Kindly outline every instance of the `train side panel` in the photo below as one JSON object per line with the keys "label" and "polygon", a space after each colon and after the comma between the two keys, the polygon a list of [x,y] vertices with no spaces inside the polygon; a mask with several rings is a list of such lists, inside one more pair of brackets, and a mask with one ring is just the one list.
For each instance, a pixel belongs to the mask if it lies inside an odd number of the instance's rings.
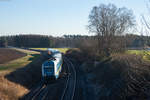
{"label": "train side panel", "polygon": [[59,76],[62,69],[62,59],[59,59],[59,61],[55,63],[55,76],[57,80]]}

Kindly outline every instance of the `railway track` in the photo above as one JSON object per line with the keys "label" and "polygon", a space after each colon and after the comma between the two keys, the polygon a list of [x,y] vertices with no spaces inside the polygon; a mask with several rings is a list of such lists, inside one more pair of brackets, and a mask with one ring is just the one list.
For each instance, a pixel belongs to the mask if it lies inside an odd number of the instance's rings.
{"label": "railway track", "polygon": [[35,89],[31,90],[31,93],[26,96],[23,100],[45,100],[46,97],[48,93],[48,89],[46,85],[43,84],[45,83],[41,81],[40,83]]}
{"label": "railway track", "polygon": [[[76,87],[76,71],[73,64],[72,63],[68,58],[64,57],[64,61],[66,66],[65,65],[66,72],[67,70],[67,74],[64,80],[63,78],[57,81],[55,82],[57,83],[45,85],[43,81],[40,82],[36,87],[31,90],[29,94],[25,96],[26,97],[21,100],[49,100],[49,97],[52,98],[57,94],[60,96],[55,100],[59,99],[57,100],[74,100],[75,93]],[[59,89],[62,91],[56,91],[59,87],[62,87],[63,89],[64,90]],[[50,89],[56,89],[54,90],[55,92],[54,93],[50,91],[52,90]],[[63,84],[65,86],[62,86]]]}
{"label": "railway track", "polygon": [[42,88],[41,92],[40,90],[39,93],[36,94],[31,100],[45,100],[47,96],[48,92],[48,89],[49,88],[46,87]]}
{"label": "railway track", "polygon": [[[76,85],[76,71],[73,64],[72,63],[68,58],[64,57],[64,60],[67,66],[66,65],[67,69],[67,73],[68,73],[67,77],[65,81],[66,82],[64,88],[63,93],[62,91],[62,95],[61,95],[59,100],[74,100]],[[38,88],[37,89],[33,95],[30,100],[45,100],[49,98],[47,98],[48,92],[48,88],[49,90],[48,86],[43,85],[42,87]]]}
{"label": "railway track", "polygon": [[63,92],[60,100],[73,100],[74,99],[76,84],[76,71],[74,66],[70,60],[68,58],[64,57],[64,60],[67,65],[68,70],[69,74],[67,77],[66,82],[66,84]]}

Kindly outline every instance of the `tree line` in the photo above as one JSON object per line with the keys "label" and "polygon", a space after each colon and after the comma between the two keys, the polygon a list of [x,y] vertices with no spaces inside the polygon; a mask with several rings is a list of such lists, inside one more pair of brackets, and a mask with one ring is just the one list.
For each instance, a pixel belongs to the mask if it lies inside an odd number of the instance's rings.
{"label": "tree line", "polygon": [[0,47],[14,46],[15,47],[25,47],[30,48],[28,47],[39,48],[45,48],[52,47],[50,48],[61,47],[77,47],[77,45],[82,41],[80,40],[88,38],[88,36],[72,35],[65,35],[62,37],[54,37],[46,35],[34,35],[28,34],[30,35],[18,35],[4,36],[0,36]]}
{"label": "tree line", "polygon": [[[1,36],[0,39],[0,47],[14,46],[15,47],[25,47],[30,48],[28,47],[39,48],[47,48],[66,47],[80,47],[82,45],[90,44],[95,45],[98,38],[97,36],[91,36],[73,35],[65,35],[61,37],[56,37],[45,35],[32,35],[28,34],[30,35],[19,35],[5,36]],[[130,34],[131,35],[121,36],[117,36],[118,40],[124,38],[123,40],[120,40],[125,43],[125,47],[141,47],[150,46],[150,37],[148,36],[142,36]]]}

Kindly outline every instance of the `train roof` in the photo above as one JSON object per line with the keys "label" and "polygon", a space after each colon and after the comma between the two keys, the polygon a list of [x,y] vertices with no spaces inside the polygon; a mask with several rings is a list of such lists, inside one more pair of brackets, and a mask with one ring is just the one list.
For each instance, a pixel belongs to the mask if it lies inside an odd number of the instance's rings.
{"label": "train roof", "polygon": [[52,52],[53,53],[59,53],[59,51],[55,49],[49,48],[47,50]]}
{"label": "train roof", "polygon": [[55,58],[62,58],[62,54],[61,53],[57,53],[52,56]]}
{"label": "train roof", "polygon": [[57,49],[48,48],[48,52],[49,50],[52,54],[52,57],[56,59],[54,60],[51,61],[58,62],[62,59],[62,55],[60,51],[56,50]]}

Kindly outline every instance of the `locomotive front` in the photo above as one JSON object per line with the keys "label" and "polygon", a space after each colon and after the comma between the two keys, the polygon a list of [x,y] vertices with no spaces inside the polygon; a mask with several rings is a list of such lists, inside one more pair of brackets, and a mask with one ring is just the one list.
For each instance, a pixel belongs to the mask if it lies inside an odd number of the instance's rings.
{"label": "locomotive front", "polygon": [[50,60],[52,61],[45,61],[42,65],[42,75],[45,81],[46,80],[55,79],[54,68],[54,61]]}

